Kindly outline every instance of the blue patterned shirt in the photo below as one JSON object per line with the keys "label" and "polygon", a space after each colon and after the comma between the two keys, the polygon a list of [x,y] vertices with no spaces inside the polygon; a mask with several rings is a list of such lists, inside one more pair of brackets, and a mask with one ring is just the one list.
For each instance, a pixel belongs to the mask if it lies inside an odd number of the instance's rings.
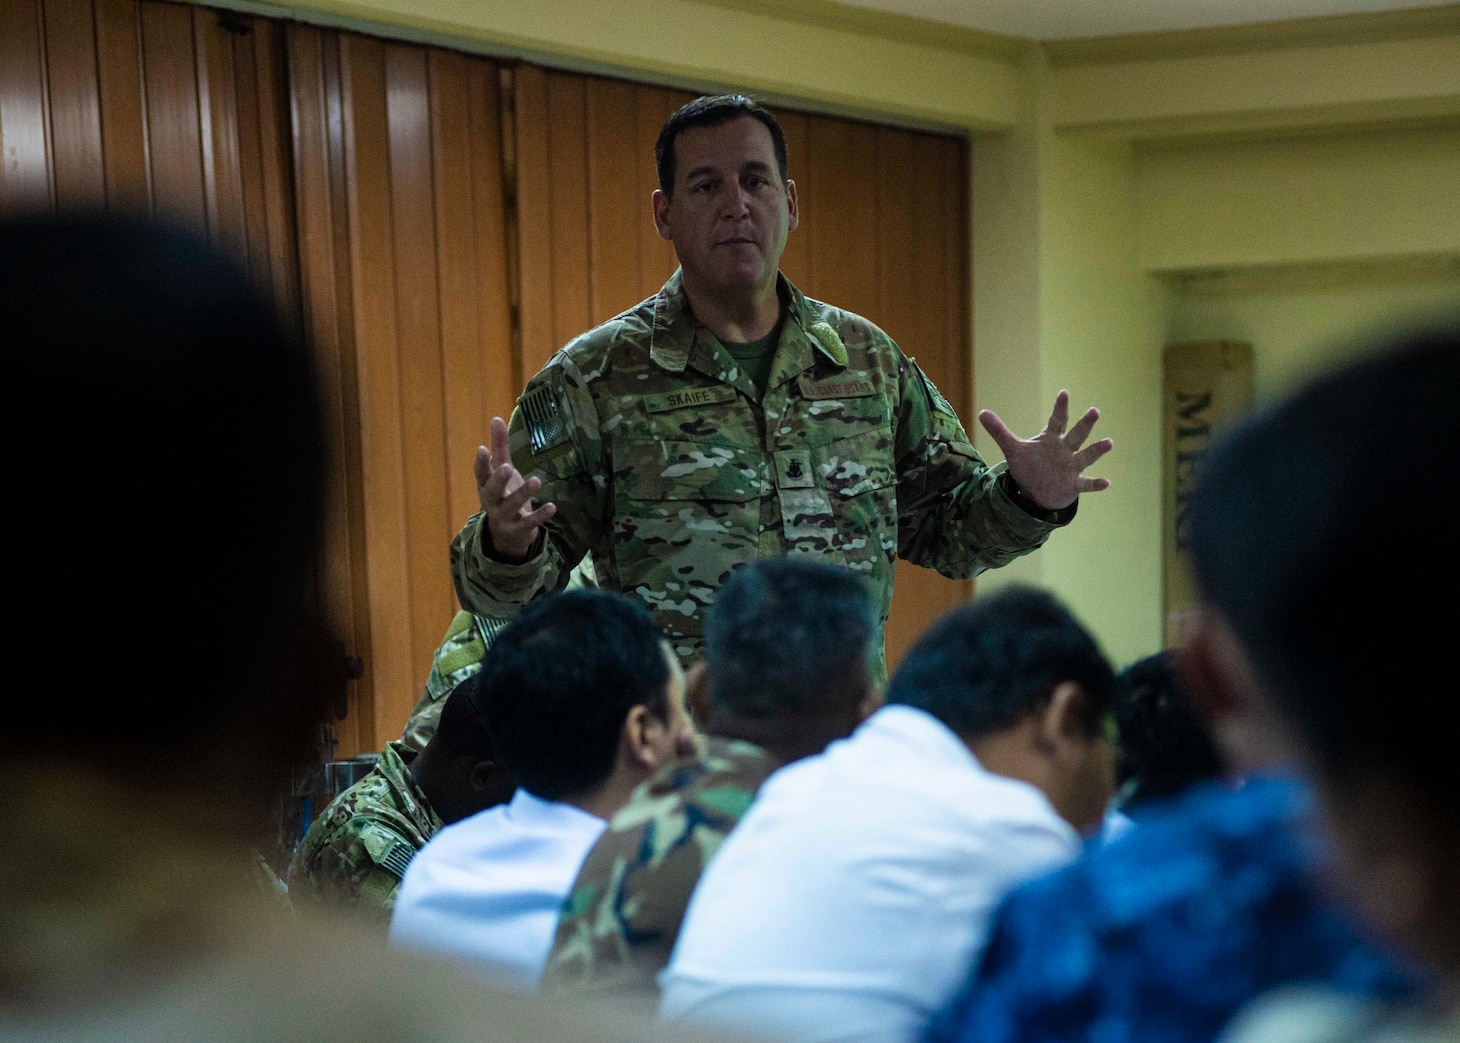
{"label": "blue patterned shirt", "polygon": [[1147,816],[1129,834],[1108,845],[1092,848],[1073,865],[1016,889],[999,911],[986,953],[958,1001],[935,1022],[928,1039],[937,1043],[1208,1043],[1249,1000],[1276,986],[1312,981],[1364,996],[1390,999],[1409,993],[1417,978],[1360,936],[1314,882],[1322,854],[1308,827],[1312,806],[1306,789],[1290,779],[1265,776],[1235,789],[1220,783],[1202,785]]}

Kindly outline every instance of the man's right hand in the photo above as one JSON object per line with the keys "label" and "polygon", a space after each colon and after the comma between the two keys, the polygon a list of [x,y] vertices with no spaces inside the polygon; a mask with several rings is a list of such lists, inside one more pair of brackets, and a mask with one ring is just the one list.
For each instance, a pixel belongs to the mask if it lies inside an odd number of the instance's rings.
{"label": "man's right hand", "polygon": [[481,509],[485,512],[490,546],[487,550],[491,557],[509,564],[519,564],[526,560],[536,539],[539,527],[556,513],[555,504],[548,502],[536,507],[531,497],[542,485],[537,477],[525,478],[511,463],[507,424],[501,417],[491,419],[491,448],[479,446],[476,454],[475,473]]}

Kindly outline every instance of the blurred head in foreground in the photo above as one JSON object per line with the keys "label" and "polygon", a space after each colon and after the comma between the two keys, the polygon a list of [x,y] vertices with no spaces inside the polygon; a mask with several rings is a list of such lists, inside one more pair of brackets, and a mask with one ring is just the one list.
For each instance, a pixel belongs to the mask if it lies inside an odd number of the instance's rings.
{"label": "blurred head in foreground", "polygon": [[1439,720],[1445,693],[1455,686],[1447,652],[1454,635],[1453,589],[1460,580],[1460,547],[1449,532],[1460,496],[1460,332],[1450,331],[1401,339],[1382,354],[1330,374],[1242,425],[1208,454],[1191,512],[1191,546],[1208,613],[1189,646],[1194,672],[1215,686],[1248,690],[1272,706],[1317,780],[1350,882],[1368,912],[1392,933],[1451,970],[1460,970],[1460,792],[1453,767],[1454,733]]}
{"label": "blurred head in foreground", "polygon": [[128,785],[247,800],[264,796],[300,752],[329,692],[308,687],[323,671],[323,634],[310,618],[312,559],[321,523],[324,449],[312,367],[303,346],[286,333],[236,268],[192,237],[141,223],[74,219],[0,225],[0,302],[10,350],[3,411],[13,507],[5,513],[6,586],[17,604],[18,691],[54,691],[57,677],[85,678],[60,705],[39,708],[5,730],[5,762],[77,765]]}

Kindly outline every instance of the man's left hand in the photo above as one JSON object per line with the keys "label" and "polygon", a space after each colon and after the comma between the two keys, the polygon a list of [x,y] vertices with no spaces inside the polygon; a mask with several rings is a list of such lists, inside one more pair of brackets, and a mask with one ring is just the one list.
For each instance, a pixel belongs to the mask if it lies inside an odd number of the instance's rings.
{"label": "man's left hand", "polygon": [[1068,507],[1081,493],[1102,491],[1110,486],[1109,479],[1085,477],[1082,472],[1114,447],[1108,437],[1081,449],[1100,414],[1093,406],[1066,432],[1069,413],[1069,393],[1063,389],[1058,395],[1046,427],[1032,439],[1021,439],[1012,433],[996,414],[988,410],[981,411],[978,419],[1005,455],[1010,476],[1028,498],[1044,510],[1055,511]]}

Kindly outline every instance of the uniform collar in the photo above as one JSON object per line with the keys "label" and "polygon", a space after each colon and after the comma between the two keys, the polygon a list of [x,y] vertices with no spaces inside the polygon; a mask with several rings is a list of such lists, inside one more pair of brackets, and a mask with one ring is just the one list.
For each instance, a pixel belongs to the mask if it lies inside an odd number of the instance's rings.
{"label": "uniform collar", "polygon": [[[656,365],[669,372],[683,372],[688,366],[713,376],[719,376],[720,367],[714,360],[716,341],[712,334],[694,319],[683,289],[681,271],[677,269],[656,297],[649,355]],[[782,274],[777,275],[777,290],[789,320],[783,329],[779,350],[794,352],[793,364],[798,372],[810,368],[814,360],[813,352],[821,354],[838,369],[845,368],[848,360],[845,348],[835,331],[819,318],[807,298]],[[789,368],[778,364],[777,369]]]}

